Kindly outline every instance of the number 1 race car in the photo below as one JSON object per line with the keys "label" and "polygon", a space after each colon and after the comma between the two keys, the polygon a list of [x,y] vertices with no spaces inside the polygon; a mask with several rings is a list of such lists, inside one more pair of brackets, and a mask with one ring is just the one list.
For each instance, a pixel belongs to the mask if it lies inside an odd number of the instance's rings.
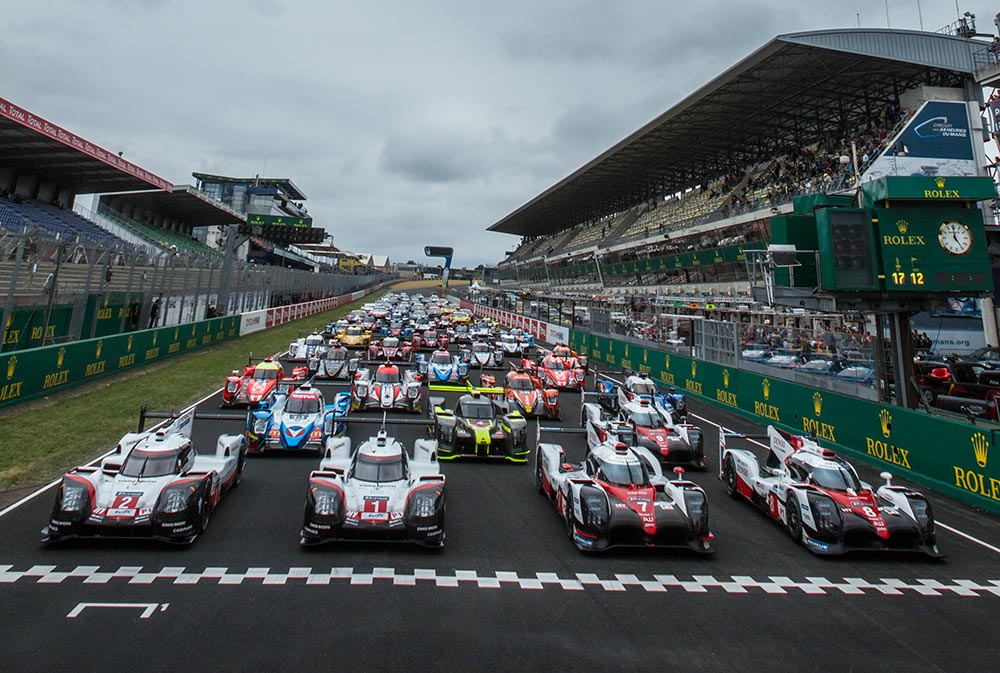
{"label": "number 1 race car", "polygon": [[336,540],[366,539],[404,541],[435,547],[444,546],[445,478],[440,472],[436,454],[436,441],[417,438],[411,460],[401,443],[386,434],[385,429],[362,443],[352,454],[350,437],[331,439],[319,468],[310,475],[301,540],[301,544],[312,544]]}
{"label": "number 1 race car", "polygon": [[749,435],[742,435],[720,428],[720,476],[730,496],[747,498],[784,526],[792,538],[816,554],[840,554],[855,550],[904,551],[921,552],[933,557],[941,557],[936,542],[934,518],[930,504],[924,496],[910,489],[891,486],[891,475],[884,471],[881,476],[887,482],[876,490],[860,480],[852,465],[830,450],[821,448],[815,440],[808,437],[783,434],[770,425],[767,431],[769,449],[766,461],[762,466],[754,451],[727,445],[734,439],[757,439]]}
{"label": "number 1 race car", "polygon": [[351,410],[356,411],[364,411],[373,409],[390,410],[399,410],[420,413],[422,404],[422,378],[411,368],[405,368],[393,363],[382,363],[373,371],[366,368],[356,370],[351,387]]}
{"label": "number 1 race car", "polygon": [[704,553],[712,552],[708,505],[704,490],[692,482],[681,479],[684,470],[675,467],[676,479],[668,481],[662,473],[659,462],[649,451],[641,447],[630,447],[613,439],[590,448],[583,463],[569,463],[564,448],[558,444],[541,442],[541,435],[546,429],[540,429],[536,454],[535,479],[538,491],[553,501],[564,522],[566,534],[581,551],[601,551],[616,546],[681,547]]}
{"label": "number 1 race car", "polygon": [[514,462],[526,462],[530,449],[527,445],[527,420],[517,411],[508,411],[505,405],[499,405],[476,389],[460,397],[453,412],[443,407],[444,398],[431,398],[431,414],[434,425],[434,436],[438,441],[439,459],[453,459],[461,456],[498,457]]}
{"label": "number 1 race car", "polygon": [[706,465],[703,434],[700,428],[688,423],[675,423],[670,412],[643,399],[626,403],[615,416],[608,417],[599,404],[585,402],[582,406],[584,425],[587,430],[588,443],[592,446],[605,442],[611,436],[616,436],[630,445],[642,446],[648,449],[664,464],[681,464],[703,469]]}
{"label": "number 1 race car", "polygon": [[225,491],[236,487],[241,481],[246,459],[243,437],[237,434],[223,434],[218,437],[214,455],[199,455],[189,436],[195,413],[191,410],[160,430],[126,434],[119,443],[115,452],[104,459],[100,467],[79,467],[65,474],[57,492],[49,524],[43,531],[43,541],[52,542],[73,537],[106,537],[153,538],[172,543],[188,544],[207,528],[211,514]]}

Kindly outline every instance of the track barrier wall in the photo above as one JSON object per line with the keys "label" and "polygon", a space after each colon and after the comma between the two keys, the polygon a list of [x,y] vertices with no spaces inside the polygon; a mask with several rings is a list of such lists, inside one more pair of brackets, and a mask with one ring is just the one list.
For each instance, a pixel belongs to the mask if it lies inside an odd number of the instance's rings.
{"label": "track barrier wall", "polygon": [[163,327],[0,354],[0,408],[39,398],[58,391],[131,370],[174,356],[331,309],[365,296],[366,292],[356,292],[334,297],[243,314],[216,318],[175,326]]}
{"label": "track barrier wall", "polygon": [[[851,397],[751,372],[699,360],[655,348],[573,330],[566,341],[593,364],[646,372],[662,385],[676,387],[687,394],[757,421],[800,434],[813,434],[823,443],[838,451],[991,512],[1000,514],[1000,430],[988,426]],[[512,313],[468,303],[468,308],[507,327],[529,324],[537,337],[547,329],[547,323],[531,325],[536,322]]]}

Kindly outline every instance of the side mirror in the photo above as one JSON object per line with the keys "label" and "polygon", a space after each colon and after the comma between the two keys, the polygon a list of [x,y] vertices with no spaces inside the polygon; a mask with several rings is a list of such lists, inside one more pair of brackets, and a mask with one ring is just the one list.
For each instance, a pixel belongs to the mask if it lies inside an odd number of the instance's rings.
{"label": "side mirror", "polygon": [[886,482],[886,486],[891,486],[892,474],[887,471],[882,471],[879,476]]}

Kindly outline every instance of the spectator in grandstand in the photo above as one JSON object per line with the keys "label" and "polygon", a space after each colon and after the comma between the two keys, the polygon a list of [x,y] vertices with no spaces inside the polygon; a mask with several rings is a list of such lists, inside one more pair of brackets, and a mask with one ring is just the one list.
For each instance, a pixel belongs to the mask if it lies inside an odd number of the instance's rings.
{"label": "spectator in grandstand", "polygon": [[160,310],[160,298],[156,296],[153,300],[150,311],[149,328],[152,328],[156,326]]}
{"label": "spectator in grandstand", "polygon": [[50,294],[54,291],[55,277],[55,272],[53,269],[48,275],[45,281],[43,286],[43,290],[44,294]]}

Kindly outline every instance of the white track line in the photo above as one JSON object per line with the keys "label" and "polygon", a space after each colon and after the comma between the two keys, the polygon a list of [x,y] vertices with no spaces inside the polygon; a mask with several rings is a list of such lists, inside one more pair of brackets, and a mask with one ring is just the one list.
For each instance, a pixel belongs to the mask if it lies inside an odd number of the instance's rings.
{"label": "white track line", "polygon": [[[63,476],[45,485],[2,510],[0,510],[0,518],[47,491],[62,482]],[[194,403],[178,412],[182,414],[208,400],[222,391],[222,386]],[[116,449],[112,449],[84,465],[87,466],[95,466],[106,457],[112,454]],[[154,430],[172,419],[164,419],[149,428],[149,430]],[[271,357],[275,357],[280,360],[281,356],[286,355],[288,351],[284,351]]]}

